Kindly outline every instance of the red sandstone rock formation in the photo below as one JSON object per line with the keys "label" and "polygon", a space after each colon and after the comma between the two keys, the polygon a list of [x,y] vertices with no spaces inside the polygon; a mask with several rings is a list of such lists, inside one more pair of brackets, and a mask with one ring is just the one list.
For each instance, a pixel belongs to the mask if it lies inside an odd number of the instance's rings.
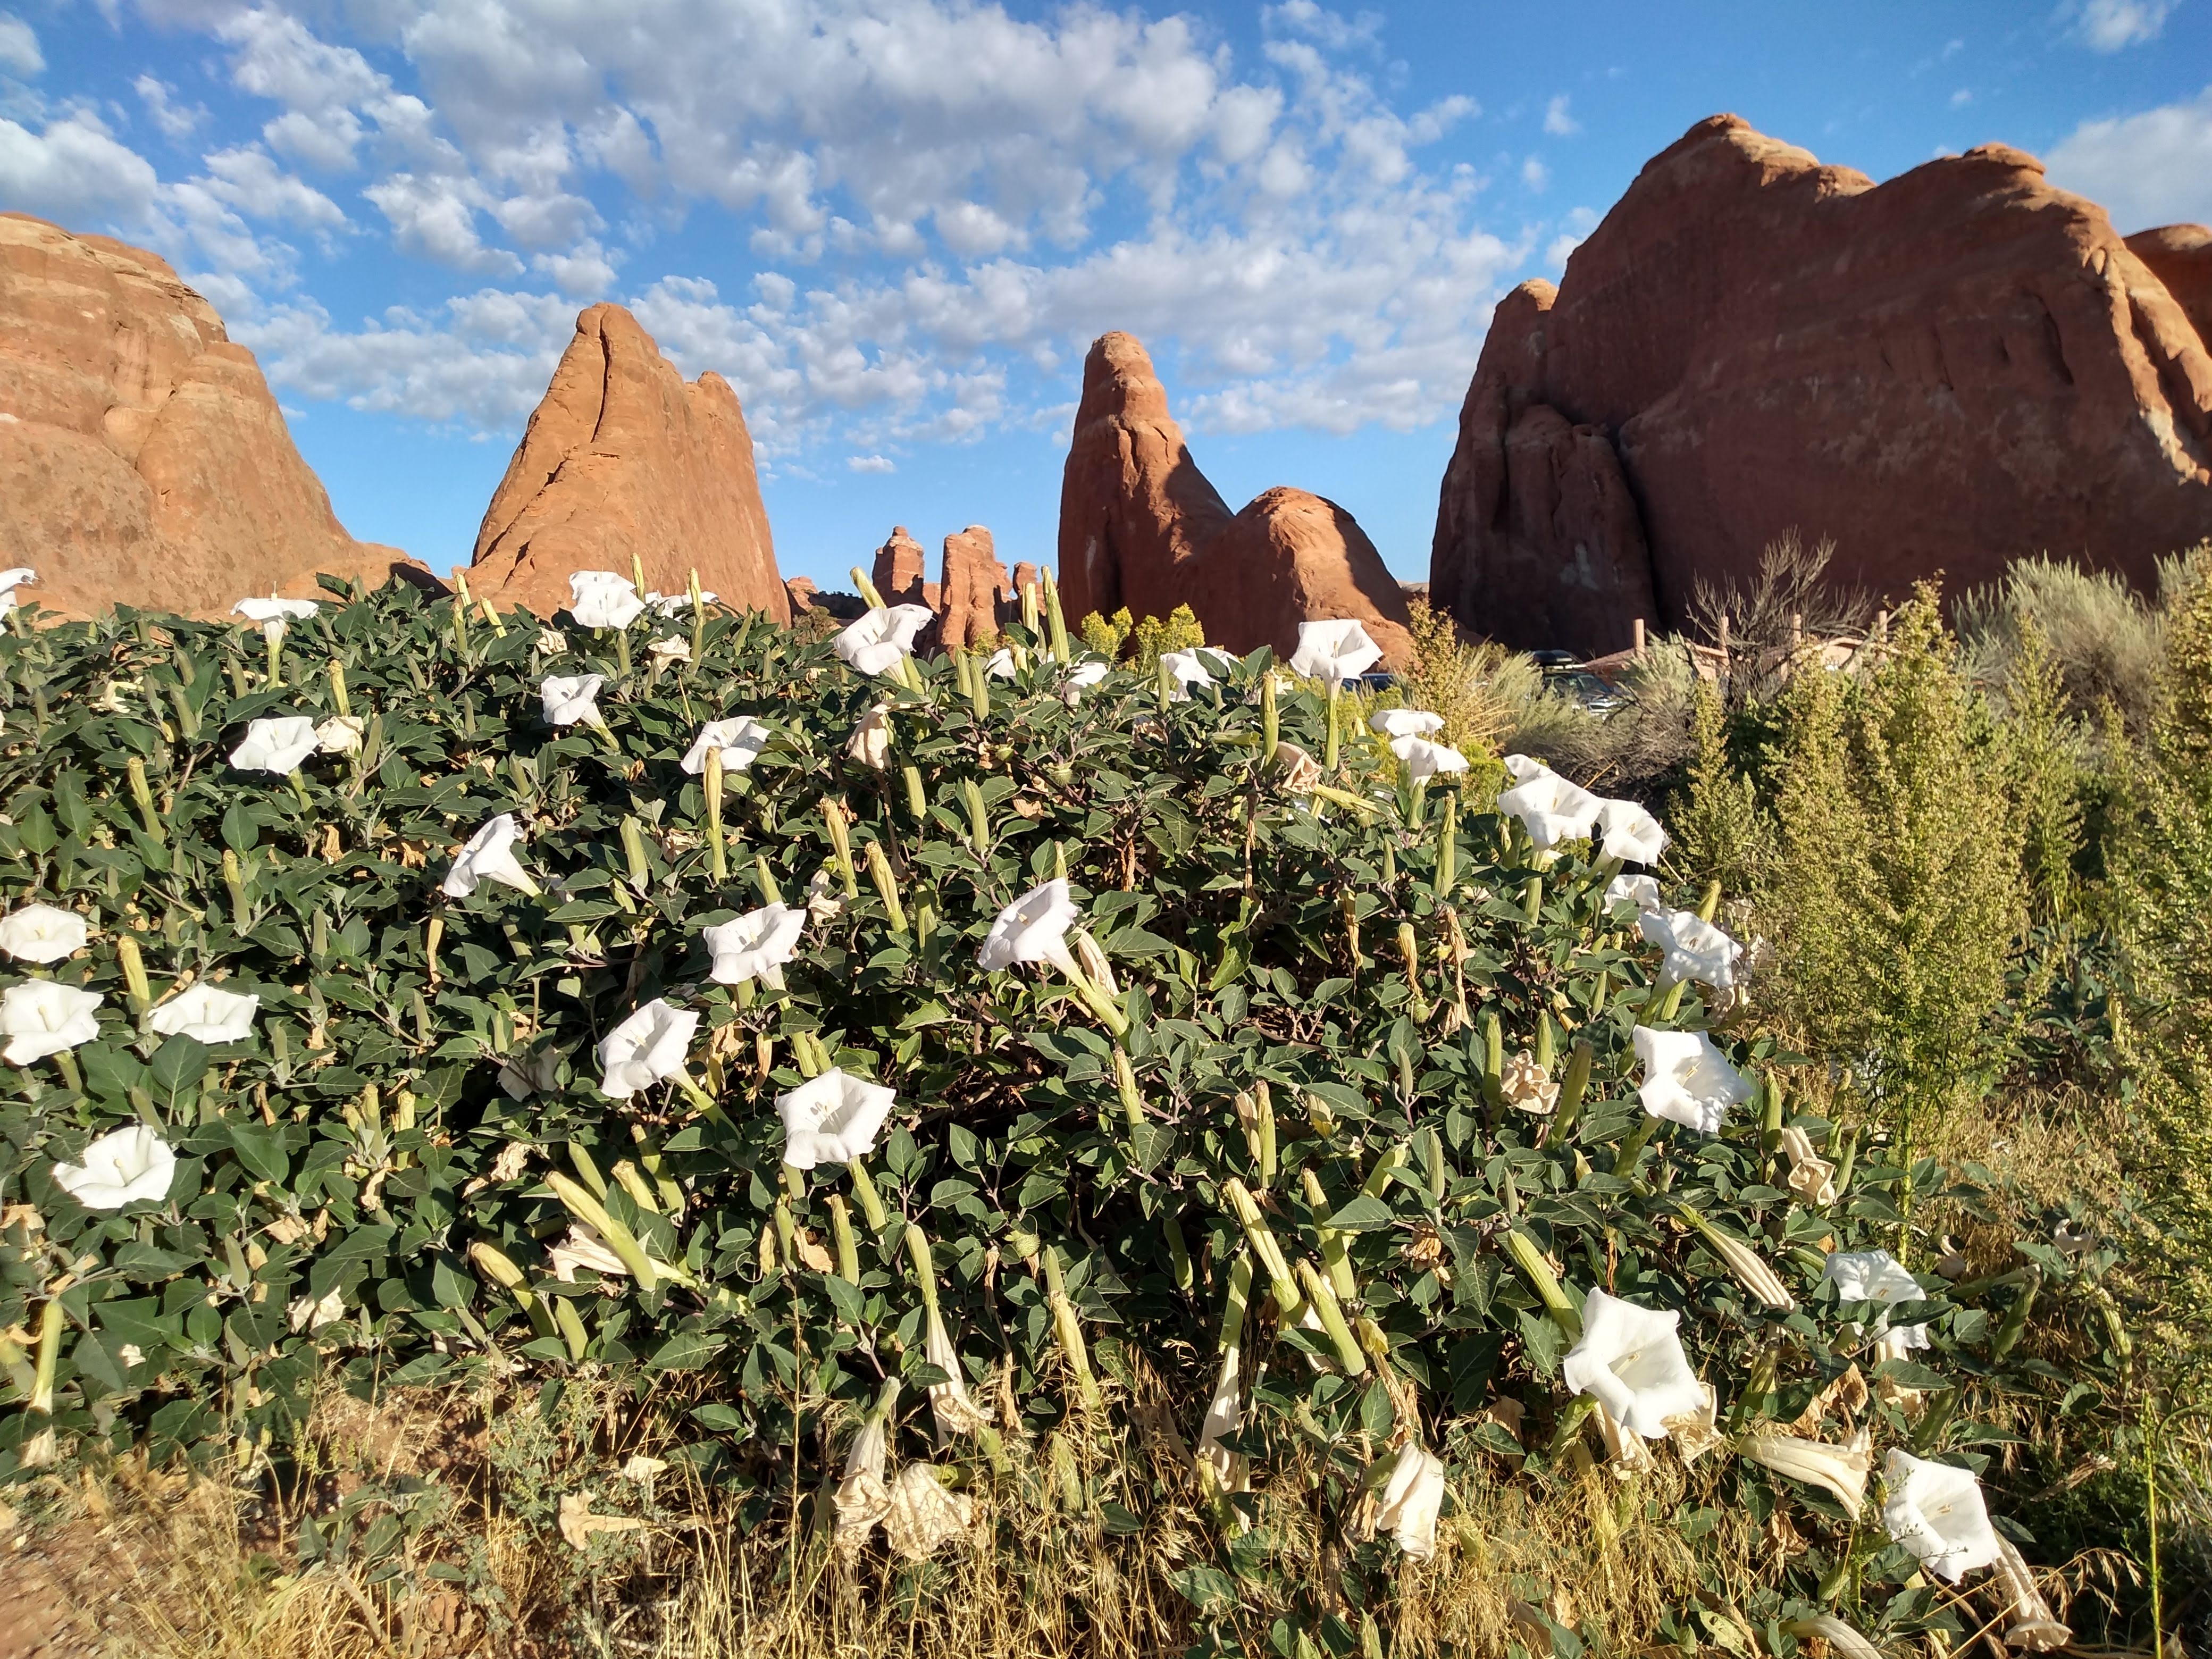
{"label": "red sandstone rock formation", "polygon": [[641,559],[647,585],[665,593],[682,593],[691,572],[726,605],[764,611],[777,622],[788,622],[791,600],[776,571],[769,527],[757,486],[750,440],[737,397],[724,378],[710,371],[689,385],[635,319],[618,305],[601,304],[586,308],[482,522],[470,571],[473,587],[501,604],[523,603],[543,617],[569,603],[569,574],[582,568],[630,572],[633,556]]}
{"label": "red sandstone rock formation", "polygon": [[1106,616],[1126,605],[1134,617],[1166,616],[1178,605],[1189,605],[1212,641],[1243,653],[1266,643],[1287,658],[1301,621],[1328,617],[1359,619],[1394,665],[1410,657],[1409,616],[1404,596],[1368,538],[1344,508],[1302,490],[1273,488],[1234,514],[1191,459],[1148,356],[1134,337],[1116,331],[1102,337],[1090,349],[1062,489],[1058,581],[1070,624],[1093,611]]}
{"label": "red sandstone rock formation", "polygon": [[876,551],[872,574],[872,581],[886,605],[924,604],[926,550],[902,526],[895,526],[889,539]]}
{"label": "red sandstone rock formation", "polygon": [[2212,349],[2212,229],[2202,225],[2176,224],[2139,233],[2126,239],[2127,247],[2158,277],[2195,326],[2203,343]]}
{"label": "red sandstone rock formation", "polygon": [[790,613],[793,617],[814,607],[816,597],[819,591],[817,585],[811,579],[800,576],[787,579],[784,582]]}
{"label": "red sandstone rock formation", "polygon": [[1881,185],[1720,116],[1701,122],[1649,165],[1569,263],[1561,287],[1528,283],[1500,305],[1462,414],[1459,441],[1443,488],[1431,572],[1435,599],[1477,631],[1522,646],[1566,644],[1593,653],[1626,646],[1634,615],[1679,623],[1694,580],[1747,580],[1765,544],[1789,529],[1838,543],[1835,576],[1893,596],[1939,569],[1954,590],[1995,578],[2013,558],[2045,550],[2151,580],[2155,557],[2212,533],[2212,359],[2180,304],[2093,204],[2050,188],[2033,157],[1994,144],[1928,163]]}
{"label": "red sandstone rock formation", "polygon": [[43,606],[82,617],[114,604],[220,617],[240,598],[277,592],[313,597],[319,571],[376,586],[398,568],[427,582],[429,573],[394,549],[354,541],[333,515],[326,492],[299,453],[251,351],[229,341],[217,313],[157,255],[101,236],[79,236],[24,214],[0,213],[0,563],[33,567],[40,580],[25,592]]}
{"label": "red sandstone rock formation", "polygon": [[995,635],[1017,599],[1005,565],[996,558],[992,533],[982,526],[969,526],[965,531],[947,536],[944,540],[939,585],[940,641],[945,647],[973,646]]}

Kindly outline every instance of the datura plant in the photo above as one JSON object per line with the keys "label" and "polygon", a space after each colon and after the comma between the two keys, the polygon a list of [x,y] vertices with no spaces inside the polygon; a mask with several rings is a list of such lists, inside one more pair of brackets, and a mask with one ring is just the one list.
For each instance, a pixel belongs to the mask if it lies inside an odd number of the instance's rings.
{"label": "datura plant", "polygon": [[[770,1510],[834,1492],[839,1547],[928,1553],[990,1522],[971,1490],[1042,1468],[1060,1506],[1104,1515],[1066,1448],[1165,1409],[1185,1488],[1117,1497],[1108,1534],[1143,1528],[1145,1504],[1188,1503],[1211,1537],[1177,1581],[1224,1648],[1249,1639],[1249,1601],[1335,1644],[1348,1595],[1387,1628],[1394,1577],[1449,1561],[1468,1484],[1695,1461],[1703,1501],[1786,1518],[1798,1540],[1759,1615],[1777,1634],[1958,1627],[1929,1582],[1988,1571],[1996,1531],[2033,1546],[1982,1474],[1992,1400],[2105,1386],[2094,1364],[2059,1376],[2024,1330],[2094,1323],[2112,1250],[2041,1251],[2033,1268],[1960,1285],[1915,1267],[1914,1200],[1977,1201],[1963,1177],[1891,1161],[1878,1122],[1832,1122],[1792,1092],[1797,1059],[1759,1030],[1716,902],[1668,878],[1658,823],[1516,756],[1504,796],[1477,793],[1415,710],[1368,728],[1342,716],[1341,682],[1372,660],[1357,625],[1310,626],[1295,664],[1209,651],[1142,674],[1075,659],[1048,589],[994,649],[933,653],[919,617],[880,608],[825,642],[588,571],[554,617],[343,587],[271,632],[134,613],[0,633],[0,1481],[93,1446],[251,1463],[282,1441],[319,1376],[359,1387],[597,1366],[681,1380],[698,1473]],[[1328,1531],[1329,1572],[1263,1595],[1274,1492]],[[685,653],[647,649],[677,611]]]}

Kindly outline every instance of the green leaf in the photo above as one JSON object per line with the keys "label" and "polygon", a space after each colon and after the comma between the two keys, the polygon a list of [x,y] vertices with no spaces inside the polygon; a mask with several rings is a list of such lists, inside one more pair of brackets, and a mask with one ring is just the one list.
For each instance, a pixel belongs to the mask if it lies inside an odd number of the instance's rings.
{"label": "green leaf", "polygon": [[698,1331],[681,1331],[662,1344],[646,1362],[649,1369],[658,1370],[688,1370],[699,1369],[726,1345],[721,1337]]}
{"label": "green leaf", "polygon": [[1322,1224],[1340,1232],[1356,1232],[1371,1231],[1393,1225],[1397,1218],[1388,1204],[1379,1198],[1360,1192],[1325,1219]]}
{"label": "green leaf", "polygon": [[276,1183],[283,1183],[289,1172],[289,1162],[284,1151],[283,1131],[275,1127],[234,1120],[227,1125],[230,1139],[240,1159],[256,1177]]}

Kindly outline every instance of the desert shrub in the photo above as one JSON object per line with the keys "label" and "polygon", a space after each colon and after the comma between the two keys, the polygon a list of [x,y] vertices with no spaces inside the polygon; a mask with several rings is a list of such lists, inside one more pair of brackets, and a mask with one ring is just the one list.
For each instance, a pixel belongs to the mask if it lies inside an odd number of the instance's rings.
{"label": "desert shrub", "polygon": [[1707,644],[1717,645],[1725,633],[1732,655],[1743,659],[1739,666],[1747,693],[1756,684],[1764,696],[1771,666],[1784,663],[1800,640],[1866,635],[1875,617],[1876,597],[1860,587],[1838,585],[1828,576],[1838,547],[1826,538],[1808,546],[1794,526],[1762,549],[1756,574],[1747,582],[1712,583],[1701,576],[1695,580],[1686,611],[1689,631]]}
{"label": "desert shrub", "polygon": [[[18,1048],[0,1100],[0,1481],[67,1451],[269,1457],[314,1387],[611,1375],[683,1423],[670,1451],[746,1534],[781,1528],[789,1605],[851,1595],[830,1540],[898,1469],[972,1529],[1048,1510],[1098,1554],[1164,1551],[1197,1651],[1382,1641],[1431,1652],[1502,1640],[1503,1601],[1427,1601],[1376,1525],[1384,1479],[1437,1447],[1468,1525],[1443,1530],[1443,1562],[1484,1550],[1537,1583],[1542,1537],[1483,1541],[1516,1480],[1577,1491],[1601,1420],[1558,1379],[1598,1290],[1673,1312],[1725,1429],[1874,1437],[1973,1467],[1991,1412],[2054,1413],[2112,1381],[2094,1344],[2063,1374],[2035,1354],[2097,1324],[2111,1250],[2068,1256],[2024,1236],[2045,1278],[1942,1285],[1888,1310],[1930,1338],[1917,1359],[1869,1350],[1877,1309],[1818,1287],[1824,1249],[1891,1243],[1914,1190],[1974,1203],[1978,1182],[1840,1132],[1771,1034],[1718,1030],[1711,1134],[1644,1110],[1636,1033],[1704,1031],[1719,1013],[1697,984],[1664,984],[1587,842],[1540,854],[1485,794],[1384,788],[1377,746],[1356,740],[1333,778],[1279,763],[1277,737],[1321,751],[1325,704],[1255,654],[1179,702],[1134,672],[1079,681],[1029,628],[1010,629],[1011,683],[958,656],[848,667],[838,650],[726,614],[605,630],[477,620],[386,593],[342,595],[292,628],[268,670],[238,630],[131,614],[0,636],[0,896],[67,908],[88,935],[8,978],[98,999],[51,1057]],[[1859,786],[1846,886],[1808,895],[1832,1000],[1850,899],[1899,924],[1851,934],[1899,984],[1858,979],[1877,1014],[1843,1034],[1884,1079],[1937,1076],[1929,1032],[1958,1036],[1978,941],[2007,937],[2014,901],[1954,833],[1978,805],[1970,729],[1924,605],[1888,678],[1812,722]],[[1878,1635],[1966,1628],[1854,1501],[1722,1454],[1692,1427],[1638,1519],[1620,1641],[1720,1639],[1692,1603],[1794,1644],[1793,1625],[1831,1606]],[[134,1202],[88,1209],[59,1174],[99,1136],[142,1127],[176,1159]],[[780,969],[726,985],[702,930],[784,903],[800,938]],[[236,766],[278,715],[319,722],[331,748],[280,774]],[[502,812],[521,832],[507,878],[447,885],[462,842]],[[198,987],[259,1000],[240,1029],[161,1033]],[[884,1595],[929,1601],[931,1572],[851,1543]],[[807,1100],[866,1080],[871,1113],[810,1139]],[[711,720],[732,762],[719,793],[681,764]],[[1779,1152],[1787,1128],[1835,1164],[1831,1196]],[[1795,1540],[1747,1568],[1738,1510]],[[1101,1447],[1144,1424],[1165,1475]],[[884,1433],[887,1468],[844,1467],[862,1430]],[[1188,1455],[1212,1402],[1211,1458]]]}
{"label": "desert shrub", "polygon": [[1956,670],[1932,592],[1923,590],[1893,621],[1889,647],[1865,673],[1800,672],[1779,701],[1780,738],[1765,769],[1775,781],[1775,855],[1761,902],[1780,951],[1787,1007],[1819,1051],[1849,1064],[1890,1115],[1942,1107],[1987,1075],[2002,1052],[2005,967],[2023,925],[2022,830],[2010,795],[2006,754],[1982,703]]}
{"label": "desert shrub", "polygon": [[1164,652],[1192,650],[1206,643],[1202,625],[1187,605],[1178,605],[1165,620],[1150,615],[1134,621],[1127,607],[1121,608],[1109,619],[1092,611],[1082,619],[1079,631],[1087,647],[1109,661],[1125,662],[1144,674],[1154,672]]}
{"label": "desert shrub", "polygon": [[[2128,732],[2138,737],[2148,732],[2155,706],[2164,647],[2162,611],[2118,575],[2043,556],[2016,561],[1996,584],[1969,591],[1956,603],[1954,622],[1966,672],[2002,699],[2033,629],[2062,686],[2066,711],[2087,720],[2107,702],[2118,710]],[[2169,592],[2185,580],[2181,565],[2170,562],[2165,578]]]}

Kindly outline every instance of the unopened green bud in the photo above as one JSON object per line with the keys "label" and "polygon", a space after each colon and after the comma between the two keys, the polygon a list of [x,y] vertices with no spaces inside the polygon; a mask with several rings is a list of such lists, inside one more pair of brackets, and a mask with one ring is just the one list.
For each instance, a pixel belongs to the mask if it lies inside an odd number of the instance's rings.
{"label": "unopened green bud", "polygon": [[886,909],[889,927],[894,933],[905,933],[908,929],[896,878],[879,842],[871,841],[866,847],[866,857],[871,878]]}

